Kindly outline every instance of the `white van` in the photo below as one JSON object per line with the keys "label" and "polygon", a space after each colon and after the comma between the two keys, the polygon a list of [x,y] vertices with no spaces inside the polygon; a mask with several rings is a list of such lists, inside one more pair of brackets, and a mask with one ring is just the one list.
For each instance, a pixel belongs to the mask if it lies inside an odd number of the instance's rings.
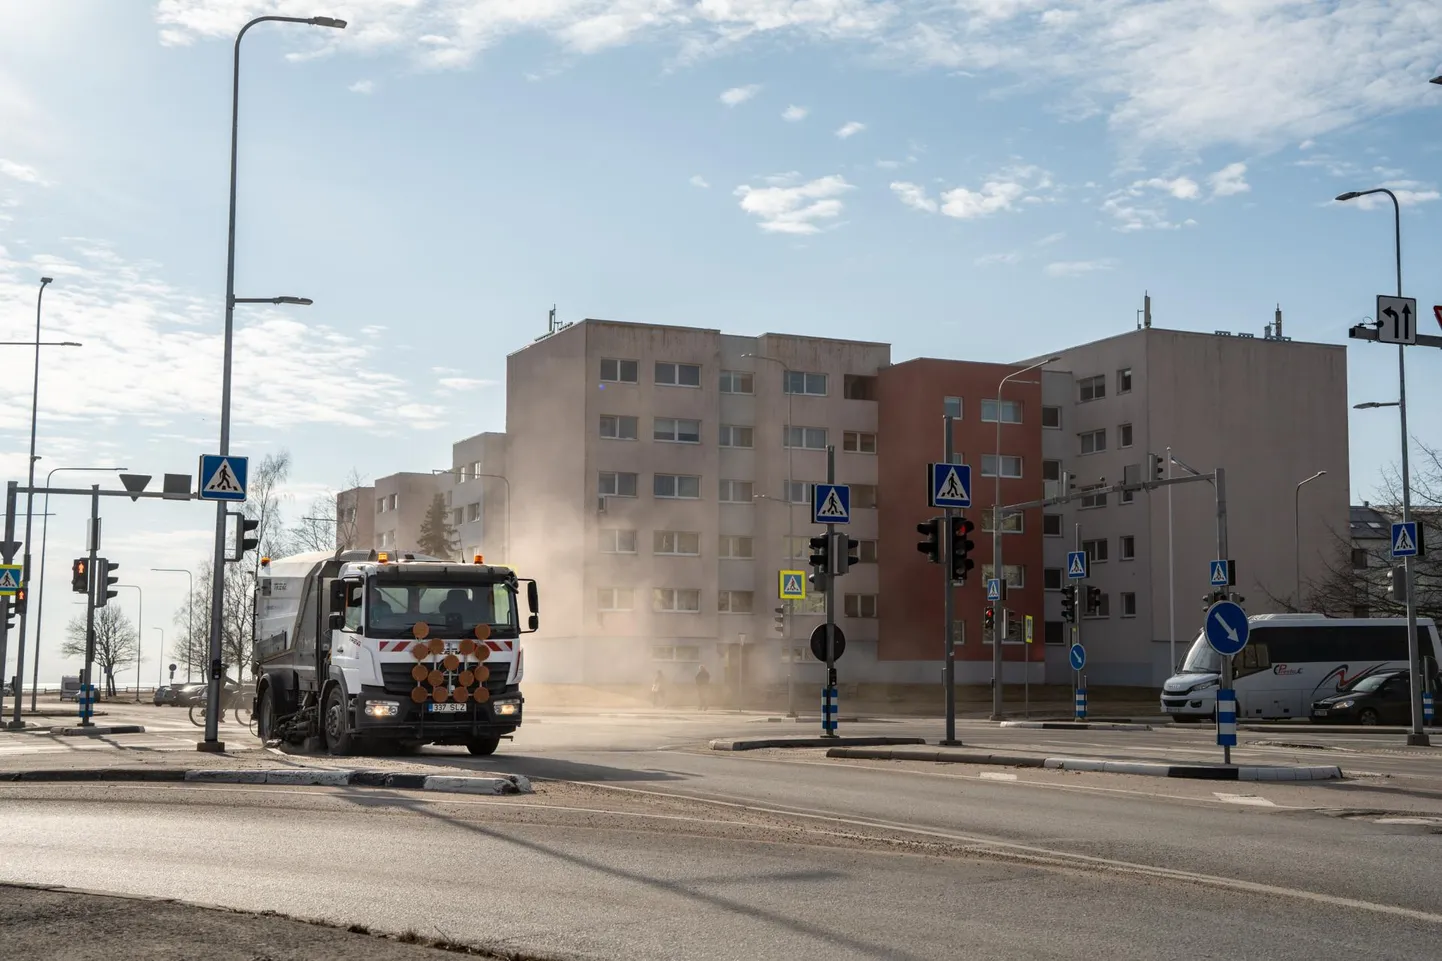
{"label": "white van", "polygon": [[[1249,619],[1251,640],[1233,660],[1238,720],[1309,717],[1312,701],[1338,693],[1342,686],[1374,672],[1409,668],[1406,618],[1339,619],[1309,613],[1252,615]],[[1221,659],[1200,631],[1177,673],[1165,682],[1160,699],[1162,711],[1177,721],[1198,721],[1214,717]],[[1432,619],[1417,619],[1419,649],[1425,675],[1434,679],[1442,656],[1442,642]]]}

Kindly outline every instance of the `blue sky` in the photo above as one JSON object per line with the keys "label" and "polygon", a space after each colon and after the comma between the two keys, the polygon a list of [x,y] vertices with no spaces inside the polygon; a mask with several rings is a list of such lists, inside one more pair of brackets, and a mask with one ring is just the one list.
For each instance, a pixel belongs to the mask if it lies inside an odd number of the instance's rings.
{"label": "blue sky", "polygon": [[[39,468],[117,464],[147,473],[193,470],[196,456],[216,446],[232,38],[240,23],[259,13],[342,16],[349,30],[266,23],[246,36],[242,65],[238,294],[312,296],[312,308],[239,309],[234,449],[255,456],[286,446],[294,456],[291,514],[355,469],[365,476],[448,465],[450,441],[504,425],[504,356],[543,332],[547,313],[717,327],[734,333],[784,331],[893,342],[896,360],[921,355],[1004,361],[1130,329],[1146,289],[1159,327],[1261,331],[1280,302],[1291,337],[1338,343],[1393,283],[1389,206],[1328,203],[1339,191],[1391,184],[1404,200],[1404,286],[1427,307],[1442,302],[1442,86],[1442,7],[1430,0],[676,0],[130,0],[0,1],[0,334],[28,338],[39,275],[57,278],[46,297],[46,337],[85,342],[43,356]],[[106,549],[145,592],[147,648],[180,602],[183,579],[148,573],[149,566],[189,566],[205,555],[211,514],[198,506],[116,504],[108,512]],[[29,408],[29,355],[0,347],[0,474],[23,477]],[[1356,412],[1351,427],[1353,500],[1368,496],[1398,452],[1395,414]],[[54,502],[46,648],[72,612],[60,577],[83,543],[80,503]],[[1413,434],[1441,446],[1442,357],[1417,347],[1409,358]],[[1352,401],[1395,398],[1395,354],[1361,343],[1349,348]]]}

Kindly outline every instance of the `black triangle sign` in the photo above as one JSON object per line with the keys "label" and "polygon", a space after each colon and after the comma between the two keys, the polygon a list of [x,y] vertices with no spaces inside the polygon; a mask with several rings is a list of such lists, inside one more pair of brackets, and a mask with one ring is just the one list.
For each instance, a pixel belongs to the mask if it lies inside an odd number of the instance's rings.
{"label": "black triangle sign", "polygon": [[133,501],[138,501],[138,494],[144,490],[152,478],[152,475],[126,474],[122,472],[119,476],[122,483],[126,490],[131,493]]}

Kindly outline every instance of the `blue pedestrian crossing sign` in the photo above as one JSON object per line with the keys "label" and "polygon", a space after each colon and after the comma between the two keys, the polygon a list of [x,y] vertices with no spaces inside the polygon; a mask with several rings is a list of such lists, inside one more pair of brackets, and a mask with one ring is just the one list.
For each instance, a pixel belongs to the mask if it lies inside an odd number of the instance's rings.
{"label": "blue pedestrian crossing sign", "polygon": [[999,601],[1001,598],[1001,580],[996,578],[987,579],[986,586],[986,597],[988,601]]}
{"label": "blue pedestrian crossing sign", "polygon": [[779,590],[778,597],[782,600],[804,600],[806,596],[806,577],[804,571],[782,570],[779,573]]}
{"label": "blue pedestrian crossing sign", "polygon": [[1213,560],[1209,566],[1210,576],[1210,584],[1215,587],[1222,587],[1234,583],[1231,576],[1231,562],[1227,560]]}
{"label": "blue pedestrian crossing sign", "polygon": [[1084,668],[1086,661],[1086,653],[1084,647],[1079,643],[1074,643],[1069,650],[1069,658],[1070,664],[1074,670],[1079,671]]}
{"label": "blue pedestrian crossing sign", "polygon": [[199,478],[200,485],[199,498],[204,500],[245,501],[247,494],[248,458],[243,456],[221,455],[202,455],[200,459]]}
{"label": "blue pedestrian crossing sign", "polygon": [[1419,552],[1418,525],[1415,521],[1393,523],[1391,527],[1391,554],[1393,558],[1418,556]]}
{"label": "blue pedestrian crossing sign", "polygon": [[817,524],[846,524],[850,522],[849,505],[849,486],[836,484],[818,484],[813,485],[813,522]]}
{"label": "blue pedestrian crossing sign", "polygon": [[929,467],[929,482],[930,506],[940,508],[968,508],[972,507],[971,488],[971,466],[945,463],[931,463]]}
{"label": "blue pedestrian crossing sign", "polygon": [[1085,551],[1072,551],[1068,553],[1067,568],[1067,578],[1072,579],[1083,579],[1087,577],[1088,572],[1087,557]]}
{"label": "blue pedestrian crossing sign", "polygon": [[0,566],[0,595],[13,595],[18,592],[22,578],[22,565],[5,564]]}
{"label": "blue pedestrian crossing sign", "polygon": [[1215,602],[1208,610],[1205,623],[1205,632],[1209,644],[1219,654],[1229,657],[1238,653],[1247,645],[1250,631],[1248,618],[1243,608],[1234,602],[1227,600]]}

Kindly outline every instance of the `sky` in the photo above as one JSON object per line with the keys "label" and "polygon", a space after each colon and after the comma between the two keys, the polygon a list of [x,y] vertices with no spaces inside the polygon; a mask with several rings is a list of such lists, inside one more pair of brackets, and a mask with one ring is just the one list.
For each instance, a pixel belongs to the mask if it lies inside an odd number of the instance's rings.
{"label": "sky", "polygon": [[[452,441],[504,426],[504,357],[544,333],[552,304],[564,322],[589,317],[892,342],[894,360],[930,356],[1004,362],[1130,330],[1148,291],[1157,327],[1261,333],[1280,303],[1289,337],[1339,344],[1395,285],[1390,202],[1332,202],[1338,192],[1388,185],[1402,202],[1404,292],[1419,299],[1425,332],[1442,297],[1442,85],[1442,7],[1433,0],[71,0],[0,0],[0,335],[32,339],[39,277],[55,277],[44,298],[43,338],[84,344],[42,348],[37,469],[121,465],[137,473],[190,472],[218,443],[233,41],[252,15],[339,16],[347,29],[261,23],[242,44],[236,295],[312,297],[313,307],[237,307],[232,450],[257,458],[284,447],[295,459],[286,509],[293,517],[348,477],[448,467]],[[208,554],[214,512],[203,504],[106,500],[102,551],[120,563],[127,612],[143,597],[143,678],[157,678],[159,636],[183,601],[185,578],[148,569],[197,566]],[[52,497],[41,678],[57,678],[63,624],[81,610],[64,576],[84,545],[84,500]],[[34,351],[0,346],[0,477],[25,478]],[[1395,411],[1354,412],[1350,426],[1352,500],[1369,497],[1400,452]],[[1442,357],[1421,346],[1408,351],[1410,425],[1416,442],[1442,446]],[[1351,402],[1397,397],[1393,350],[1353,341],[1348,350]],[[55,485],[117,484],[101,474],[56,474]]]}

